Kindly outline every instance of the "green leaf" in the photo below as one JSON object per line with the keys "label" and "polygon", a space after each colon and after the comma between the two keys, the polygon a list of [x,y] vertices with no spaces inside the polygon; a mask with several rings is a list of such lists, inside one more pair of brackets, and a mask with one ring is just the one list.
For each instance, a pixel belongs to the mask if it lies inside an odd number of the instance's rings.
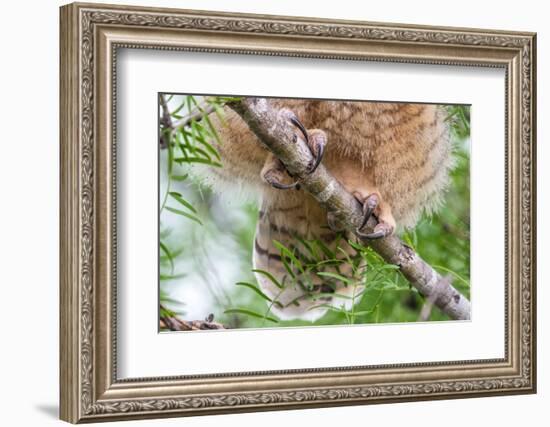
{"label": "green leaf", "polygon": [[167,144],[168,152],[168,174],[169,176],[172,175],[173,167],[173,163],[174,157],[172,144],[171,140],[168,140],[166,146]]}
{"label": "green leaf", "polygon": [[163,303],[169,303],[175,305],[181,306],[185,306],[185,303],[177,300],[170,297],[165,293],[161,291],[160,296],[160,301]]}
{"label": "green leaf", "polygon": [[255,312],[251,310],[240,308],[236,308],[234,309],[228,309],[223,312],[226,314],[241,314],[262,319],[265,319],[270,321],[274,323],[280,323],[277,319],[260,314]]}
{"label": "green leaf", "polygon": [[336,259],[336,257],[335,252],[334,252],[330,249],[319,239],[315,240],[316,243],[320,248],[327,258],[332,259]]}
{"label": "green leaf", "polygon": [[221,96],[220,96],[218,96],[217,99],[222,102],[225,103],[233,102],[237,102],[242,100],[242,97]]}
{"label": "green leaf", "polygon": [[284,258],[284,256],[288,257],[291,261],[291,262],[302,274],[306,274],[302,264],[288,248],[278,241],[274,239],[273,238],[273,243],[281,252],[281,254]]}
{"label": "green leaf", "polygon": [[215,112],[218,118],[223,125],[226,125],[227,123],[225,117],[224,112],[220,105],[216,101],[210,100],[209,103],[214,106]]}
{"label": "green leaf", "polygon": [[281,289],[283,288],[283,285],[270,273],[264,270],[258,269],[252,269],[253,272],[256,273],[263,275],[269,279],[274,285]]}
{"label": "green leaf", "polygon": [[165,209],[176,214],[183,216],[196,222],[200,224],[201,225],[203,225],[201,221],[195,216],[188,213],[172,207],[168,206],[166,206]]}
{"label": "green leaf", "polygon": [[345,261],[340,259],[329,259],[331,260],[327,260],[321,261],[315,264],[315,267],[332,266],[336,266],[345,263]]}
{"label": "green leaf", "polygon": [[202,156],[210,162],[213,162],[211,155],[207,152],[201,148],[197,147],[195,147],[195,154],[198,154]]}
{"label": "green leaf", "polygon": [[216,167],[222,167],[222,163],[212,161],[205,159],[197,157],[191,157],[187,158],[176,158],[174,161],[178,163],[198,163],[205,164]]}
{"label": "green leaf", "polygon": [[377,306],[375,306],[372,310],[360,311],[355,311],[354,314],[356,316],[363,316],[371,314],[374,312]]}
{"label": "green leaf", "polygon": [[[181,248],[175,249],[170,249],[170,252],[173,259],[176,259],[182,252],[183,254],[184,248],[179,247]],[[162,255],[160,256],[161,260],[168,260],[168,257]]]}
{"label": "green leaf", "polygon": [[171,267],[171,272],[175,271],[174,270],[174,262],[173,257],[170,251],[166,245],[161,241],[159,241],[160,248],[165,255],[168,259],[170,263]]}
{"label": "green leaf", "polygon": [[437,265],[432,265],[433,268],[444,271],[448,273],[449,273],[455,277],[465,285],[469,288],[470,286],[470,282],[466,279],[454,271],[443,266]]}
{"label": "green leaf", "polygon": [[367,247],[366,247],[359,243],[354,242],[351,240],[347,240],[348,244],[357,251],[359,252],[363,252],[367,250]]}
{"label": "green leaf", "polygon": [[[207,136],[213,132],[209,131],[198,122],[192,121],[191,126],[192,131],[190,134],[188,131],[182,130],[182,135],[186,138],[191,137],[195,143],[192,149],[194,151],[200,150],[196,147],[196,143],[203,145],[207,151],[208,151],[215,157],[219,160],[221,160],[219,153],[215,147],[211,145],[208,141],[204,136],[205,135]],[[204,150],[201,150],[202,153],[209,158],[211,157],[205,153]]]}
{"label": "green leaf", "polygon": [[181,273],[179,274],[169,274],[171,275],[160,274],[160,280],[171,280],[185,277],[186,275],[185,273]]}
{"label": "green leaf", "polygon": [[[193,146],[195,151],[195,153],[198,148],[196,147],[198,139],[201,138],[200,132],[198,128],[197,123],[196,121],[191,121],[190,124],[192,132],[192,136],[193,140],[195,143]],[[208,158],[210,158],[209,155]]]}
{"label": "green leaf", "polygon": [[317,272],[316,274],[319,276],[325,277],[329,277],[343,282],[348,284],[352,284],[356,281],[336,273],[326,272]]}
{"label": "green leaf", "polygon": [[308,241],[296,235],[292,237],[295,238],[307,251],[313,258],[315,262],[319,262],[320,260],[318,255],[311,244]]}
{"label": "green leaf", "polygon": [[346,311],[341,308],[337,307],[327,304],[320,304],[311,307],[306,311],[309,311],[320,308],[324,308],[329,310],[341,313],[345,313]]}
{"label": "green leaf", "polygon": [[182,102],[180,106],[178,107],[171,113],[173,117],[174,116],[178,114],[177,113],[182,110],[185,105],[185,102]]}
{"label": "green leaf", "polygon": [[[300,297],[302,298],[314,301],[324,297],[336,298],[340,299],[353,300],[354,298],[350,296],[338,293],[328,292],[319,292],[321,293],[317,293],[304,296]],[[361,294],[358,294],[354,297],[357,298]]]}
{"label": "green leaf", "polygon": [[163,318],[173,317],[177,315],[176,314],[175,312],[164,307],[160,307],[160,317]]}
{"label": "green leaf", "polygon": [[215,157],[220,161],[221,161],[221,157],[219,153],[216,148],[203,138],[199,138],[198,141],[200,143],[204,146],[206,150],[207,150]]}
{"label": "green leaf", "polygon": [[172,175],[171,178],[172,179],[179,182],[184,181],[188,178],[188,174],[184,174],[186,175]]}
{"label": "green leaf", "polygon": [[196,104],[196,102],[193,96],[186,96],[186,101],[187,107],[189,112],[192,111],[193,107],[193,103]]}
{"label": "green leaf", "polygon": [[278,301],[274,301],[270,298],[257,287],[254,285],[250,283],[244,282],[237,282],[236,285],[238,286],[242,286],[252,290],[262,298],[268,301],[273,303],[278,306],[282,308],[282,304]]}
{"label": "green leaf", "polygon": [[169,195],[181,204],[196,214],[197,212],[195,208],[188,202],[186,201],[180,193],[176,192],[169,192]]}
{"label": "green leaf", "polygon": [[211,135],[213,136],[218,143],[221,143],[220,139],[215,128],[212,123],[210,119],[203,108],[199,107],[200,110],[203,114],[203,118],[206,122],[210,130]]}
{"label": "green leaf", "polygon": [[338,252],[339,251],[343,254],[346,260],[349,264],[352,264],[352,261],[348,254],[344,249],[339,246],[337,248]]}
{"label": "green leaf", "polygon": [[378,267],[379,270],[399,270],[400,268],[400,267],[394,264],[388,264],[390,263],[386,264],[385,264]]}
{"label": "green leaf", "polygon": [[287,258],[286,257],[282,257],[281,262],[282,262],[284,267],[288,273],[290,277],[294,280],[296,280],[296,276],[287,260]]}
{"label": "green leaf", "polygon": [[184,129],[183,128],[180,130],[180,134],[183,139],[184,143],[180,145],[180,150],[182,151],[182,155],[186,158],[188,157],[187,150],[191,151],[194,155],[195,151],[194,143],[193,145],[188,137],[192,137],[192,134],[191,134]]}

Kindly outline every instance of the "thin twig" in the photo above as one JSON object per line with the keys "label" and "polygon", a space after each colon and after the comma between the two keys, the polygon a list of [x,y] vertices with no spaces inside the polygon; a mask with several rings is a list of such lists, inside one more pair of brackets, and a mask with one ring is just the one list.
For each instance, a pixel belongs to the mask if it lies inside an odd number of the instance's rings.
{"label": "thin twig", "polygon": [[[261,143],[281,160],[290,174],[300,182],[302,188],[311,193],[323,208],[334,213],[338,221],[349,231],[356,234],[356,230],[363,223],[363,216],[360,204],[328,171],[322,163],[313,173],[308,174],[308,167],[313,160],[311,152],[303,140],[295,136],[293,127],[288,125],[288,118],[272,107],[266,98],[244,98],[239,101],[227,104],[241,116],[258,138]],[[423,295],[428,299],[435,295],[433,304],[453,319],[470,320],[470,302],[436,271],[411,248],[402,242],[396,235],[382,239],[365,241],[387,262],[399,266],[401,273]],[[367,223],[366,228],[372,230],[377,223],[372,216]]]}
{"label": "thin twig", "polygon": [[206,330],[228,329],[227,327],[220,323],[213,321],[213,315],[210,315],[207,319],[203,320],[197,320],[189,321],[180,319],[173,315],[168,316],[161,316],[160,321],[160,325],[161,329],[168,329],[174,331]]}
{"label": "thin twig", "polygon": [[198,122],[204,117],[214,112],[216,107],[212,103],[204,102],[200,104],[183,117],[176,121],[172,121],[171,115],[164,95],[160,95],[160,103],[162,110],[161,124],[164,130],[170,129],[170,132],[161,132],[159,143],[161,148],[167,148],[167,141],[175,131],[190,125],[194,121]]}
{"label": "thin twig", "polygon": [[180,119],[176,121],[171,124],[172,129],[176,130],[184,127],[189,125],[193,121],[200,121],[203,117],[212,113],[215,111],[215,107],[212,103],[203,102],[186,115]]}
{"label": "thin twig", "polygon": [[[172,123],[170,111],[169,111],[165,95],[159,95],[159,101],[161,106],[162,112],[161,123],[164,129],[168,129],[172,128],[173,124]],[[159,138],[159,143],[161,148],[166,148],[170,139],[171,135],[167,135],[165,132],[161,132]]]}

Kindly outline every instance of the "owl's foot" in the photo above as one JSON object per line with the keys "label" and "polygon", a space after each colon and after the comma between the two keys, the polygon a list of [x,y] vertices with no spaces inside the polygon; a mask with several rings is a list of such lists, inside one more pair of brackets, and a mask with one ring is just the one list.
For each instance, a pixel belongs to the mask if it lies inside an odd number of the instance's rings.
{"label": "owl's foot", "polygon": [[261,174],[261,178],[268,184],[277,189],[285,190],[294,189],[299,190],[299,182],[288,183],[284,183],[284,181],[288,176],[286,169],[281,161],[271,153],[269,153],[262,169]]}
{"label": "owl's foot", "polygon": [[[364,217],[361,225],[356,230],[357,237],[358,236],[365,239],[379,239],[391,235],[395,228],[395,221],[388,204],[383,201],[378,193],[373,193],[364,198],[357,191],[354,195],[358,201],[362,204]],[[361,231],[364,227],[371,216],[373,216],[377,219],[378,223],[370,233],[365,233]]]}
{"label": "owl's foot", "polygon": [[289,120],[293,125],[299,129],[312,155],[313,159],[308,168],[307,173],[310,174],[314,172],[322,161],[325,152],[326,140],[327,142],[326,135],[322,130],[315,129],[308,131],[295,114],[294,112],[288,109],[282,109],[280,113]]}

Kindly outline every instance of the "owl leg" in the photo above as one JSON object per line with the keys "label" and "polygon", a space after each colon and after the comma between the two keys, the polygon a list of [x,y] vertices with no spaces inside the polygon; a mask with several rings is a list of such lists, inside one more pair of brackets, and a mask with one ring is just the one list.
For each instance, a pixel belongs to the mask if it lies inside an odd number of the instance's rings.
{"label": "owl leg", "polygon": [[267,183],[273,187],[277,189],[285,190],[290,189],[299,189],[299,185],[298,182],[287,184],[283,182],[288,176],[286,169],[281,161],[272,153],[268,153],[267,157],[261,172],[261,178]]}
{"label": "owl leg", "polygon": [[[365,197],[359,192],[354,192],[354,195],[363,207],[363,212],[364,216],[363,223],[357,228],[356,232],[359,237],[367,239],[378,239],[391,235],[395,229],[396,223],[391,211],[391,208],[388,203],[384,201],[378,192],[374,192]],[[366,224],[368,220],[372,215],[379,221],[371,233],[363,233],[361,230]]]}

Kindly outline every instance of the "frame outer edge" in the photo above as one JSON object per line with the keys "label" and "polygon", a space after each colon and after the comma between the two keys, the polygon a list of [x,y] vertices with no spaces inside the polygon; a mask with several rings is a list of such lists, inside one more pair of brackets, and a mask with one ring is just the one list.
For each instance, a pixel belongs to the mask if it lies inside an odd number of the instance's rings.
{"label": "frame outer edge", "polygon": [[79,145],[78,130],[79,116],[77,107],[79,94],[78,31],[77,7],[70,5],[60,6],[60,64],[60,91],[59,95],[60,109],[60,203],[60,233],[59,237],[60,263],[60,292],[59,296],[60,308],[59,342],[60,358],[60,397],[59,415],[60,419],[72,423],[79,422],[80,414],[79,339],[79,253],[79,189],[78,185],[79,153]]}
{"label": "frame outer edge", "polygon": [[[60,347],[61,419],[74,423],[112,420],[257,411],[386,402],[376,397],[386,397],[383,385],[375,389],[380,395],[356,396],[357,388],[283,391],[194,396],[186,398],[154,398],[98,401],[95,394],[97,383],[94,377],[97,331],[90,322],[95,314],[97,276],[91,270],[97,261],[94,242],[98,224],[94,221],[97,189],[94,176],[97,172],[94,138],[96,111],[87,110],[95,94],[95,69],[90,72],[87,61],[94,62],[94,37],[85,32],[90,20],[80,21],[86,8],[103,13],[107,11],[140,12],[146,14],[157,11],[172,14],[191,14],[200,22],[206,22],[206,31],[218,30],[213,19],[242,16],[253,23],[278,18],[290,27],[301,23],[313,29],[330,22],[307,18],[297,18],[182,10],[79,3],[61,7],[60,54],[60,137],[61,141],[60,254]],[[464,33],[465,43],[470,46],[479,43],[485,47],[497,46],[514,51],[530,50],[519,62],[523,67],[523,59],[530,62],[526,87],[520,85],[519,93],[531,95],[524,100],[529,119],[519,123],[527,128],[531,138],[520,139],[530,152],[522,160],[528,163],[519,169],[529,177],[519,197],[527,190],[521,211],[528,213],[523,217],[531,228],[526,233],[528,239],[525,254],[531,264],[526,276],[529,281],[524,287],[523,311],[528,312],[520,336],[525,339],[519,358],[527,361],[522,377],[508,380],[502,378],[462,382],[472,394],[445,388],[449,385],[436,383],[420,384],[397,384],[405,393],[391,394],[394,386],[387,386],[389,402],[528,393],[536,391],[535,289],[536,285],[536,182],[535,178],[536,144],[535,114],[536,34],[467,29]],[[443,39],[423,38],[419,31],[419,40],[426,45],[459,44],[447,36]],[[408,29],[419,28],[428,31],[460,32],[460,28],[420,27],[404,26],[407,36],[417,37]],[[362,38],[362,33],[333,34],[322,27],[319,36]],[[267,33],[278,35],[283,30],[269,27]],[[254,28],[244,29],[238,28],[242,32],[253,32]],[[304,36],[305,32],[298,28],[298,37]],[[356,23],[360,26],[380,23]],[[349,22],[339,21],[344,25],[354,25]],[[110,23],[110,16],[103,20]],[[394,24],[386,24],[390,30]],[[424,387],[416,391],[415,386]]]}
{"label": "frame outer edge", "polygon": [[531,386],[532,392],[536,394],[538,381],[537,374],[537,271],[537,181],[537,99],[537,33],[532,33],[530,44],[531,50],[531,71],[530,80],[531,86],[530,90],[531,94],[530,114],[531,120],[530,124],[531,134],[531,219],[531,268]]}

